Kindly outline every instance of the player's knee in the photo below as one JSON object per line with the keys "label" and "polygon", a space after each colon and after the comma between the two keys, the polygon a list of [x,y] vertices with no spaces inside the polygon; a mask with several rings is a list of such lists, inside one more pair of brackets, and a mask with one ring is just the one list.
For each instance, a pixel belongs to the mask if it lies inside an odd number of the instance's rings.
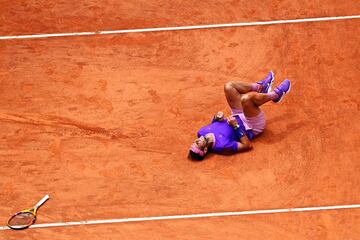
{"label": "player's knee", "polygon": [[251,99],[249,95],[250,94],[245,94],[241,96],[241,104],[243,105],[248,103]]}
{"label": "player's knee", "polygon": [[248,104],[252,104],[253,95],[252,93],[248,93],[241,96],[241,104],[244,106]]}
{"label": "player's knee", "polygon": [[233,90],[233,86],[232,81],[230,81],[224,84],[224,90],[225,94]]}

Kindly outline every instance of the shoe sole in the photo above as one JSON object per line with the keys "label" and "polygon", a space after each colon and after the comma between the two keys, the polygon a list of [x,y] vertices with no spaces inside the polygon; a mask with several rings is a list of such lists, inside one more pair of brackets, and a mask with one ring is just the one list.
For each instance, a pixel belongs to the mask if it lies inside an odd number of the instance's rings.
{"label": "shoe sole", "polygon": [[275,79],[275,77],[273,71],[272,70],[270,71],[272,76],[272,81],[271,79],[270,84],[267,92],[265,93],[270,93],[272,90],[272,86],[273,82]]}
{"label": "shoe sole", "polygon": [[290,81],[289,89],[285,92],[283,94],[279,100],[278,102],[274,102],[277,104],[280,103],[283,99],[285,95],[289,93],[291,89],[291,83]]}
{"label": "shoe sole", "polygon": [[259,92],[261,93],[265,93],[263,94],[270,93],[272,89],[272,85],[275,78],[274,75],[273,71],[270,71],[272,76],[272,78],[270,82],[268,90],[265,92]]}

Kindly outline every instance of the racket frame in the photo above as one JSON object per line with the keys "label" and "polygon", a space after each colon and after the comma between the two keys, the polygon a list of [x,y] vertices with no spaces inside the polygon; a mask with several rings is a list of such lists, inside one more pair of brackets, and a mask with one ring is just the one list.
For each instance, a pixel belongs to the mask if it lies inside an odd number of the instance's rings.
{"label": "racket frame", "polygon": [[[29,227],[33,224],[35,223],[36,219],[36,215],[37,209],[43,205],[49,198],[49,195],[45,195],[33,208],[23,210],[14,214],[8,219],[7,224],[8,227],[15,230],[20,230],[25,229]],[[16,227],[12,226],[9,224],[11,219],[12,219],[16,216],[23,213],[31,213],[34,217],[32,223],[23,227]]]}

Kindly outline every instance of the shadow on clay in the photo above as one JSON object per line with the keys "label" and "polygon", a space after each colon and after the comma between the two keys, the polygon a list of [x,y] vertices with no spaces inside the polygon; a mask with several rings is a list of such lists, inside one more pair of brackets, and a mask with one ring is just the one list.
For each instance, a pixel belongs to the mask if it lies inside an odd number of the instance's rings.
{"label": "shadow on clay", "polygon": [[276,133],[271,129],[273,128],[265,128],[264,132],[260,135],[254,138],[253,143],[260,142],[267,144],[281,143],[280,142],[286,137],[288,137],[292,135],[300,129],[304,128],[309,124],[306,120],[302,120],[300,121],[287,123],[285,128],[281,131],[277,131]]}

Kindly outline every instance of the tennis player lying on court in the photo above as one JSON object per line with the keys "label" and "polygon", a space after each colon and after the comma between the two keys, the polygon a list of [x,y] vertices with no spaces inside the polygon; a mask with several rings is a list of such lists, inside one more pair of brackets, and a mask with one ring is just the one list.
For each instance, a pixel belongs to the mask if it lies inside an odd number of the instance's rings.
{"label": "tennis player lying on court", "polygon": [[265,113],[261,111],[260,106],[270,101],[279,103],[290,90],[291,84],[288,79],[284,80],[278,87],[271,91],[271,88],[274,76],[271,71],[265,79],[256,83],[249,83],[238,81],[227,82],[224,86],[224,90],[227,101],[231,109],[232,114],[225,121],[223,112],[218,112],[214,117],[211,124],[205,126],[200,129],[197,134],[198,138],[194,141],[189,150],[189,157],[193,160],[203,160],[208,151],[220,154],[231,154],[250,150],[252,146],[250,141],[264,130],[265,126]]}

